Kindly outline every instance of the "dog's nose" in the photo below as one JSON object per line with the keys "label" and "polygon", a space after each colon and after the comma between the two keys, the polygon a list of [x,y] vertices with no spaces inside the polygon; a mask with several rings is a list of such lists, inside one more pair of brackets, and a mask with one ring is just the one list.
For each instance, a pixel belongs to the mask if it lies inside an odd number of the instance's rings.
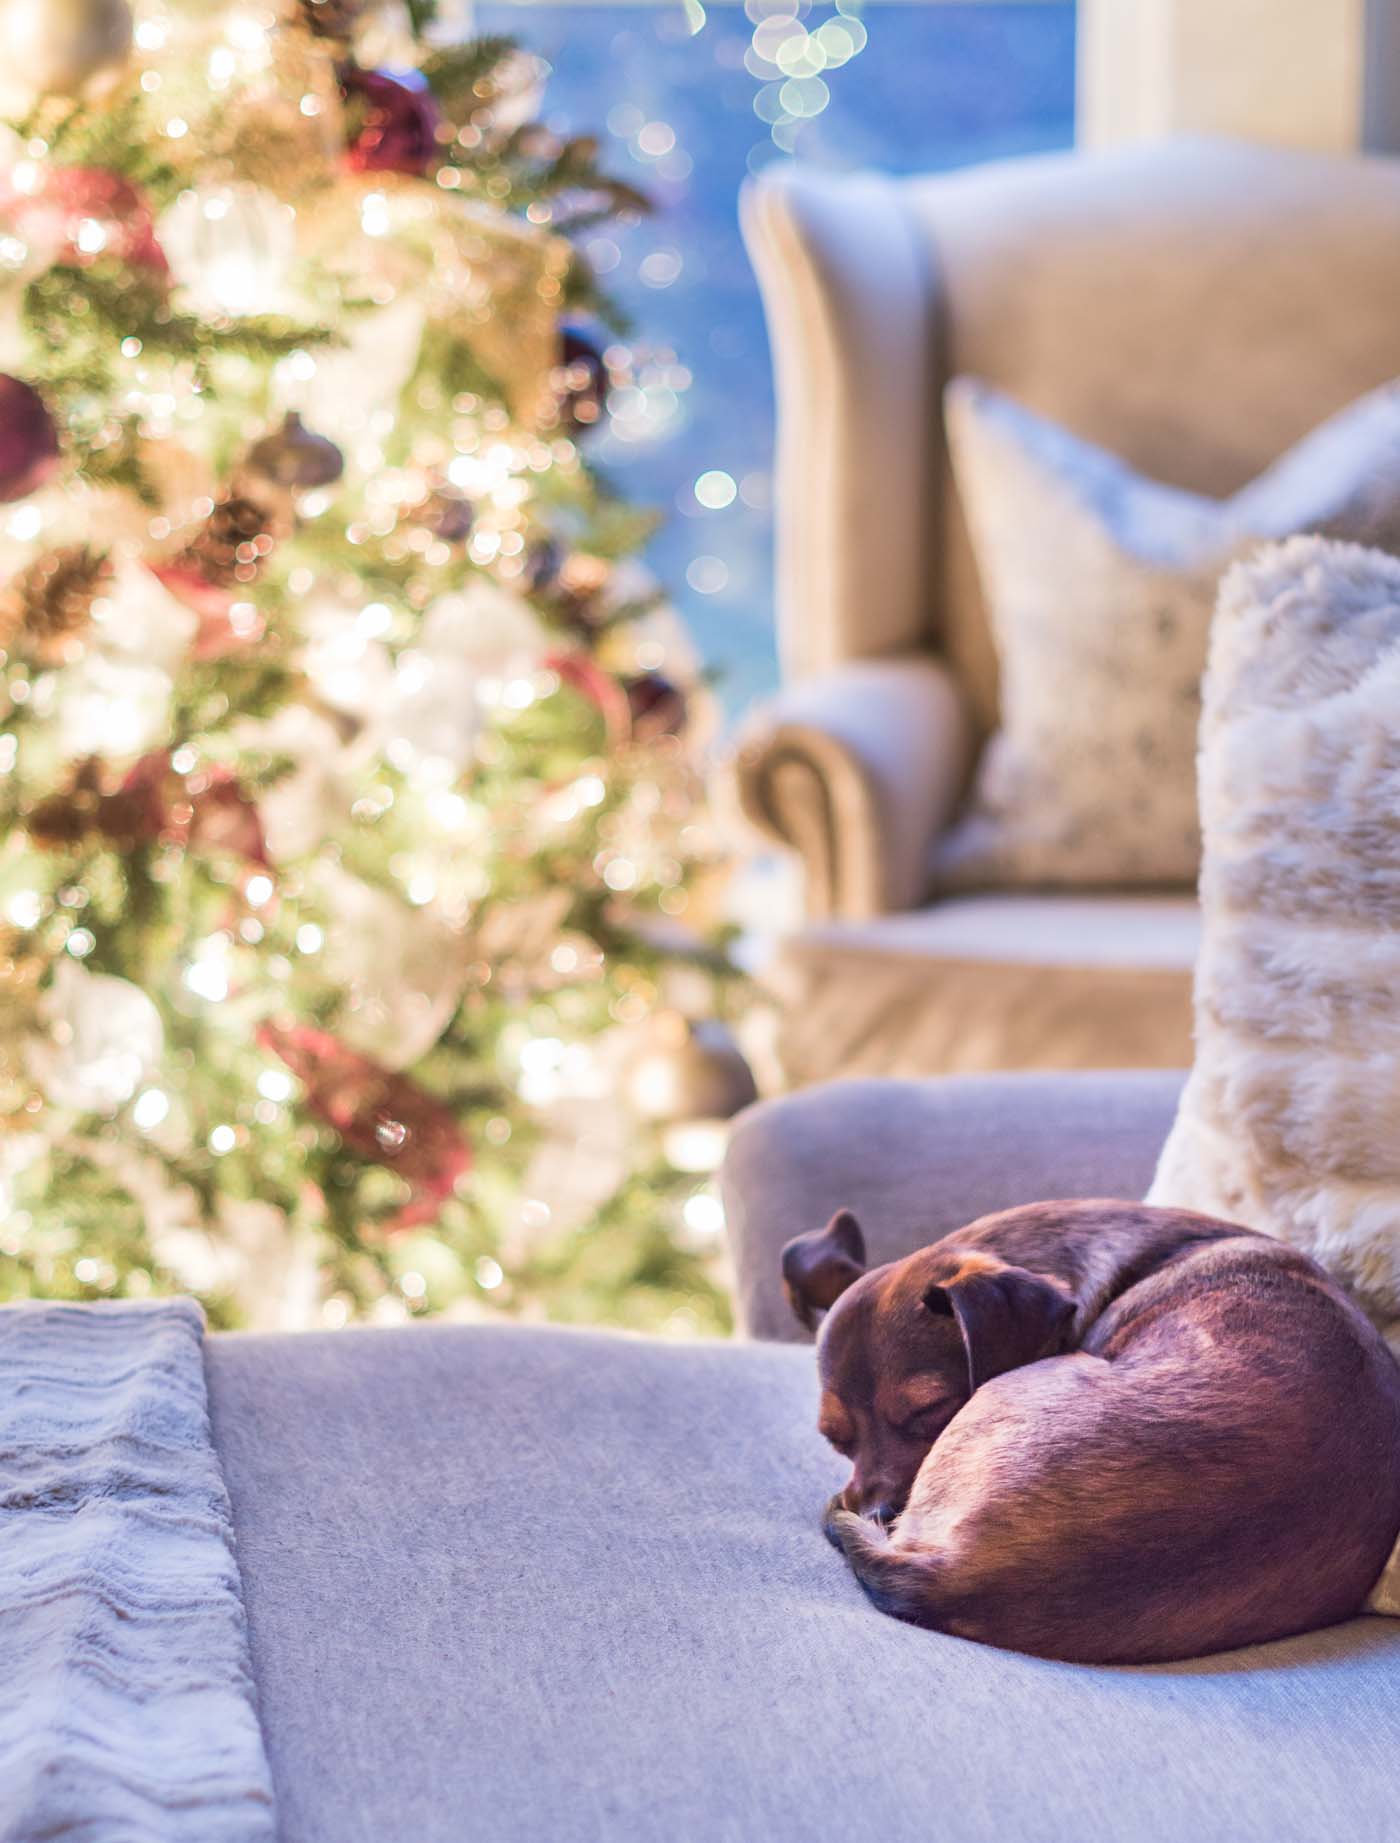
{"label": "dog's nose", "polygon": [[843,1494],[843,1507],[871,1520],[886,1524],[893,1522],[899,1513],[901,1506],[889,1493],[879,1490],[872,1492],[865,1488],[859,1488],[853,1482]]}

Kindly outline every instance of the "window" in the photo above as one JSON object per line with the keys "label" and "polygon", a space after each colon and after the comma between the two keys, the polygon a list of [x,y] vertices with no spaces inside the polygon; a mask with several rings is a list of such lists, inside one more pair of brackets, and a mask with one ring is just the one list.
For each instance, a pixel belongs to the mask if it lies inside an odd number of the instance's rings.
{"label": "window", "polygon": [[[1066,0],[954,3],[918,0],[839,11],[798,0],[748,0],[748,5],[654,4],[511,4],[490,0],[476,9],[475,30],[511,33],[552,67],[543,113],[552,125],[603,136],[613,170],[648,189],[659,210],[633,230],[596,238],[592,255],[632,321],[638,388],[617,401],[593,451],[632,496],[654,503],[668,516],[650,551],[734,712],[773,684],[771,517],[772,394],[763,317],[737,226],[737,194],[743,179],[775,158],[915,173],[1070,144],[1073,135],[1074,7]],[[797,7],[810,36],[835,21],[827,40],[840,63],[803,87],[802,73],[821,61],[784,48]],[[784,95],[784,65],[799,76]]]}

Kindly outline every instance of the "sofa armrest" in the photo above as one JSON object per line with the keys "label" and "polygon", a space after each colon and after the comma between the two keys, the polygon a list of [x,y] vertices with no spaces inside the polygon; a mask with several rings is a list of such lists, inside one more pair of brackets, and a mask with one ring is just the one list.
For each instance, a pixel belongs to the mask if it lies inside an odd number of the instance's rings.
{"label": "sofa armrest", "polygon": [[756,1106],[741,1116],[732,1135],[722,1181],[736,1280],[738,1324],[748,1336],[787,1341],[804,1337],[785,1301],[779,1274],[779,1251],[790,1237],[823,1224],[838,1207],[852,1207],[864,1227],[872,1265],[896,1259],[983,1215],[1040,1199],[1100,1196],[1143,1197],[1171,1123],[1183,1076],[1153,1071],[1008,1074],[918,1081],[862,1080],[837,1082]]}
{"label": "sofa armrest", "polygon": [[807,876],[807,912],[814,920],[835,917],[863,919],[916,906],[927,892],[930,845],[951,817],[965,783],[971,750],[971,730],[960,692],[948,669],[930,654],[854,663],[787,687],[749,719],[735,758],[738,793],[745,814],[762,832],[799,853]]}

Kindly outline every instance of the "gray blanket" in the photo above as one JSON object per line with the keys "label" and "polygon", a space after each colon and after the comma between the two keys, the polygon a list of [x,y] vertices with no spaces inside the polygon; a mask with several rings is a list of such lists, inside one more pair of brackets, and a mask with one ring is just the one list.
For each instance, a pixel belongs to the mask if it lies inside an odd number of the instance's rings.
{"label": "gray blanket", "polygon": [[271,1786],[255,1705],[229,1504],[210,1438],[202,1351],[203,1323],[193,1303],[91,1306],[32,1305],[0,1309],[0,1843],[62,1838],[78,1843],[270,1843],[275,1835]]}

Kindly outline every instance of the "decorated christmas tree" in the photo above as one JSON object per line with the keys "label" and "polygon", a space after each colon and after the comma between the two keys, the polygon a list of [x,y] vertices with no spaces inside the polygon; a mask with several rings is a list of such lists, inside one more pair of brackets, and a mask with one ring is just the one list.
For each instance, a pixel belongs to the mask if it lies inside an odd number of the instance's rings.
{"label": "decorated christmas tree", "polygon": [[723,963],[702,943],[719,869],[698,789],[706,703],[672,613],[634,558],[649,525],[589,468],[586,442],[628,360],[573,233],[645,202],[598,171],[596,145],[539,126],[536,65],[506,42],[450,43],[425,0],[0,0],[0,371],[0,1294],[89,1298],[194,1289],[220,1323],[323,1324],[433,1310],[520,1312],[702,1328],[718,1324],[708,1126],[751,1094],[746,1066],[710,1015],[733,999]]}

